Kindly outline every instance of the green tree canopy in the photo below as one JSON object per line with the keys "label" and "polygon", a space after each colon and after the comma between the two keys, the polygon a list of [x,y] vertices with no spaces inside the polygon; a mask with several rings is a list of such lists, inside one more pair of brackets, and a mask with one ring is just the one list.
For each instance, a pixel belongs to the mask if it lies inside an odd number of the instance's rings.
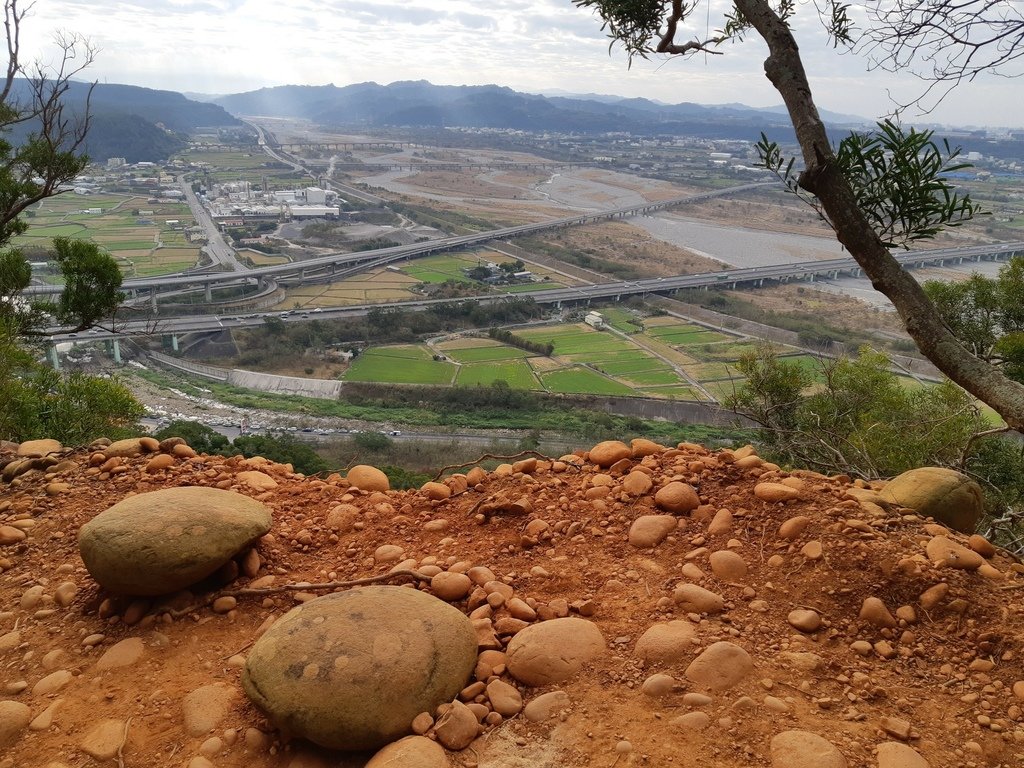
{"label": "green tree canopy", "polygon": [[1016,257],[1001,268],[997,278],[991,278],[975,273],[968,280],[960,282],[927,281],[923,288],[936,306],[941,317],[952,332],[973,354],[1002,368],[1008,377],[1024,383],[1024,257]]}

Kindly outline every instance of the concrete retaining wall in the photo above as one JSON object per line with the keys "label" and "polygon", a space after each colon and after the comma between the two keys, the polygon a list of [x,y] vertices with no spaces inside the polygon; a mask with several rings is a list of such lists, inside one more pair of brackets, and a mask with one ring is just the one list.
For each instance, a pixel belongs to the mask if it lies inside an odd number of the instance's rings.
{"label": "concrete retaining wall", "polygon": [[237,369],[232,369],[228,375],[228,383],[234,386],[279,394],[300,396],[320,399],[337,400],[341,392],[341,381],[326,380],[274,375]]}
{"label": "concrete retaining wall", "polygon": [[293,395],[320,399],[337,400],[341,392],[341,381],[335,381],[284,376],[234,369],[227,369],[175,358],[158,352],[149,352],[150,358],[160,364],[210,379],[223,382],[239,387],[278,394]]}

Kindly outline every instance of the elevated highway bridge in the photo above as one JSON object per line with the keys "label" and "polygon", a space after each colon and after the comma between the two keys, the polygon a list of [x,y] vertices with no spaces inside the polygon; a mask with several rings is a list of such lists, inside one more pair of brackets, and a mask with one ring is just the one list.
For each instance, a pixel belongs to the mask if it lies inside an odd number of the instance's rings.
{"label": "elevated highway bridge", "polygon": [[[491,304],[515,298],[529,298],[540,304],[561,307],[607,300],[618,301],[632,296],[669,295],[684,289],[732,288],[795,280],[833,279],[844,276],[861,276],[862,270],[852,258],[835,259],[721,271],[671,277],[611,282],[575,287],[512,293],[489,293],[455,300]],[[170,335],[263,325],[267,317],[277,317],[288,322],[361,316],[375,309],[397,309],[422,310],[435,304],[452,303],[453,299],[423,299],[410,301],[364,304],[304,311],[270,312],[237,316],[204,315],[188,317],[129,321],[119,325],[115,332],[94,329],[91,333],[57,334],[53,341],[115,339],[119,337],[138,335]],[[895,257],[909,269],[994,260],[1007,260],[1015,256],[1024,256],[1024,242],[902,253]]]}

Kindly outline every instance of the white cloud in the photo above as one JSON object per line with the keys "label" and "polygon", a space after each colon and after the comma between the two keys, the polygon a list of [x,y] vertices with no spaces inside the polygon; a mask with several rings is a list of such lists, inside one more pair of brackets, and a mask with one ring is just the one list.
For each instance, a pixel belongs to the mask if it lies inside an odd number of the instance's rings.
{"label": "white cloud", "polygon": [[[620,47],[610,51],[598,19],[567,0],[492,0],[485,4],[468,0],[319,0],[150,0],[48,0],[37,5],[25,26],[25,44],[35,55],[45,50],[46,37],[57,28],[79,30],[103,49],[90,74],[99,80],[194,92],[227,93],[289,83],[319,84],[424,79],[447,84],[497,84],[530,91],[555,89],[648,97],[670,102],[741,103],[764,107],[782,102],[763,75],[764,44],[754,37],[743,43],[723,46],[724,56],[635,61],[630,69]],[[890,92],[903,101],[924,90],[920,81],[881,72],[868,73],[864,58],[839,54],[827,46],[812,4],[799,5],[794,26],[820,107],[874,118],[891,110]],[[1024,100],[1018,99],[1019,86],[1012,80],[989,78],[961,87],[928,118],[955,123],[1024,125]],[[715,15],[695,20],[690,34],[701,35],[722,23]]]}

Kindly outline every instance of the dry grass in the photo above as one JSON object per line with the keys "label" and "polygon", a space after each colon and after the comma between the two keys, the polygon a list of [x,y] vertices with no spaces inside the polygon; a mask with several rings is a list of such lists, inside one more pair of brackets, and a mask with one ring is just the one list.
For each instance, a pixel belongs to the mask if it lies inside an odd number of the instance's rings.
{"label": "dry grass", "polygon": [[563,248],[586,253],[602,260],[633,267],[648,276],[659,277],[717,271],[723,268],[720,262],[697,255],[687,250],[654,238],[643,230],[627,221],[618,220],[582,227],[554,231],[541,236],[544,241]]}
{"label": "dry grass", "polygon": [[818,290],[806,285],[785,284],[768,286],[759,289],[729,292],[738,299],[751,303],[763,309],[781,314],[823,317],[835,324],[869,332],[880,331],[905,335],[905,328],[896,312],[876,310],[860,300],[845,295]]}

